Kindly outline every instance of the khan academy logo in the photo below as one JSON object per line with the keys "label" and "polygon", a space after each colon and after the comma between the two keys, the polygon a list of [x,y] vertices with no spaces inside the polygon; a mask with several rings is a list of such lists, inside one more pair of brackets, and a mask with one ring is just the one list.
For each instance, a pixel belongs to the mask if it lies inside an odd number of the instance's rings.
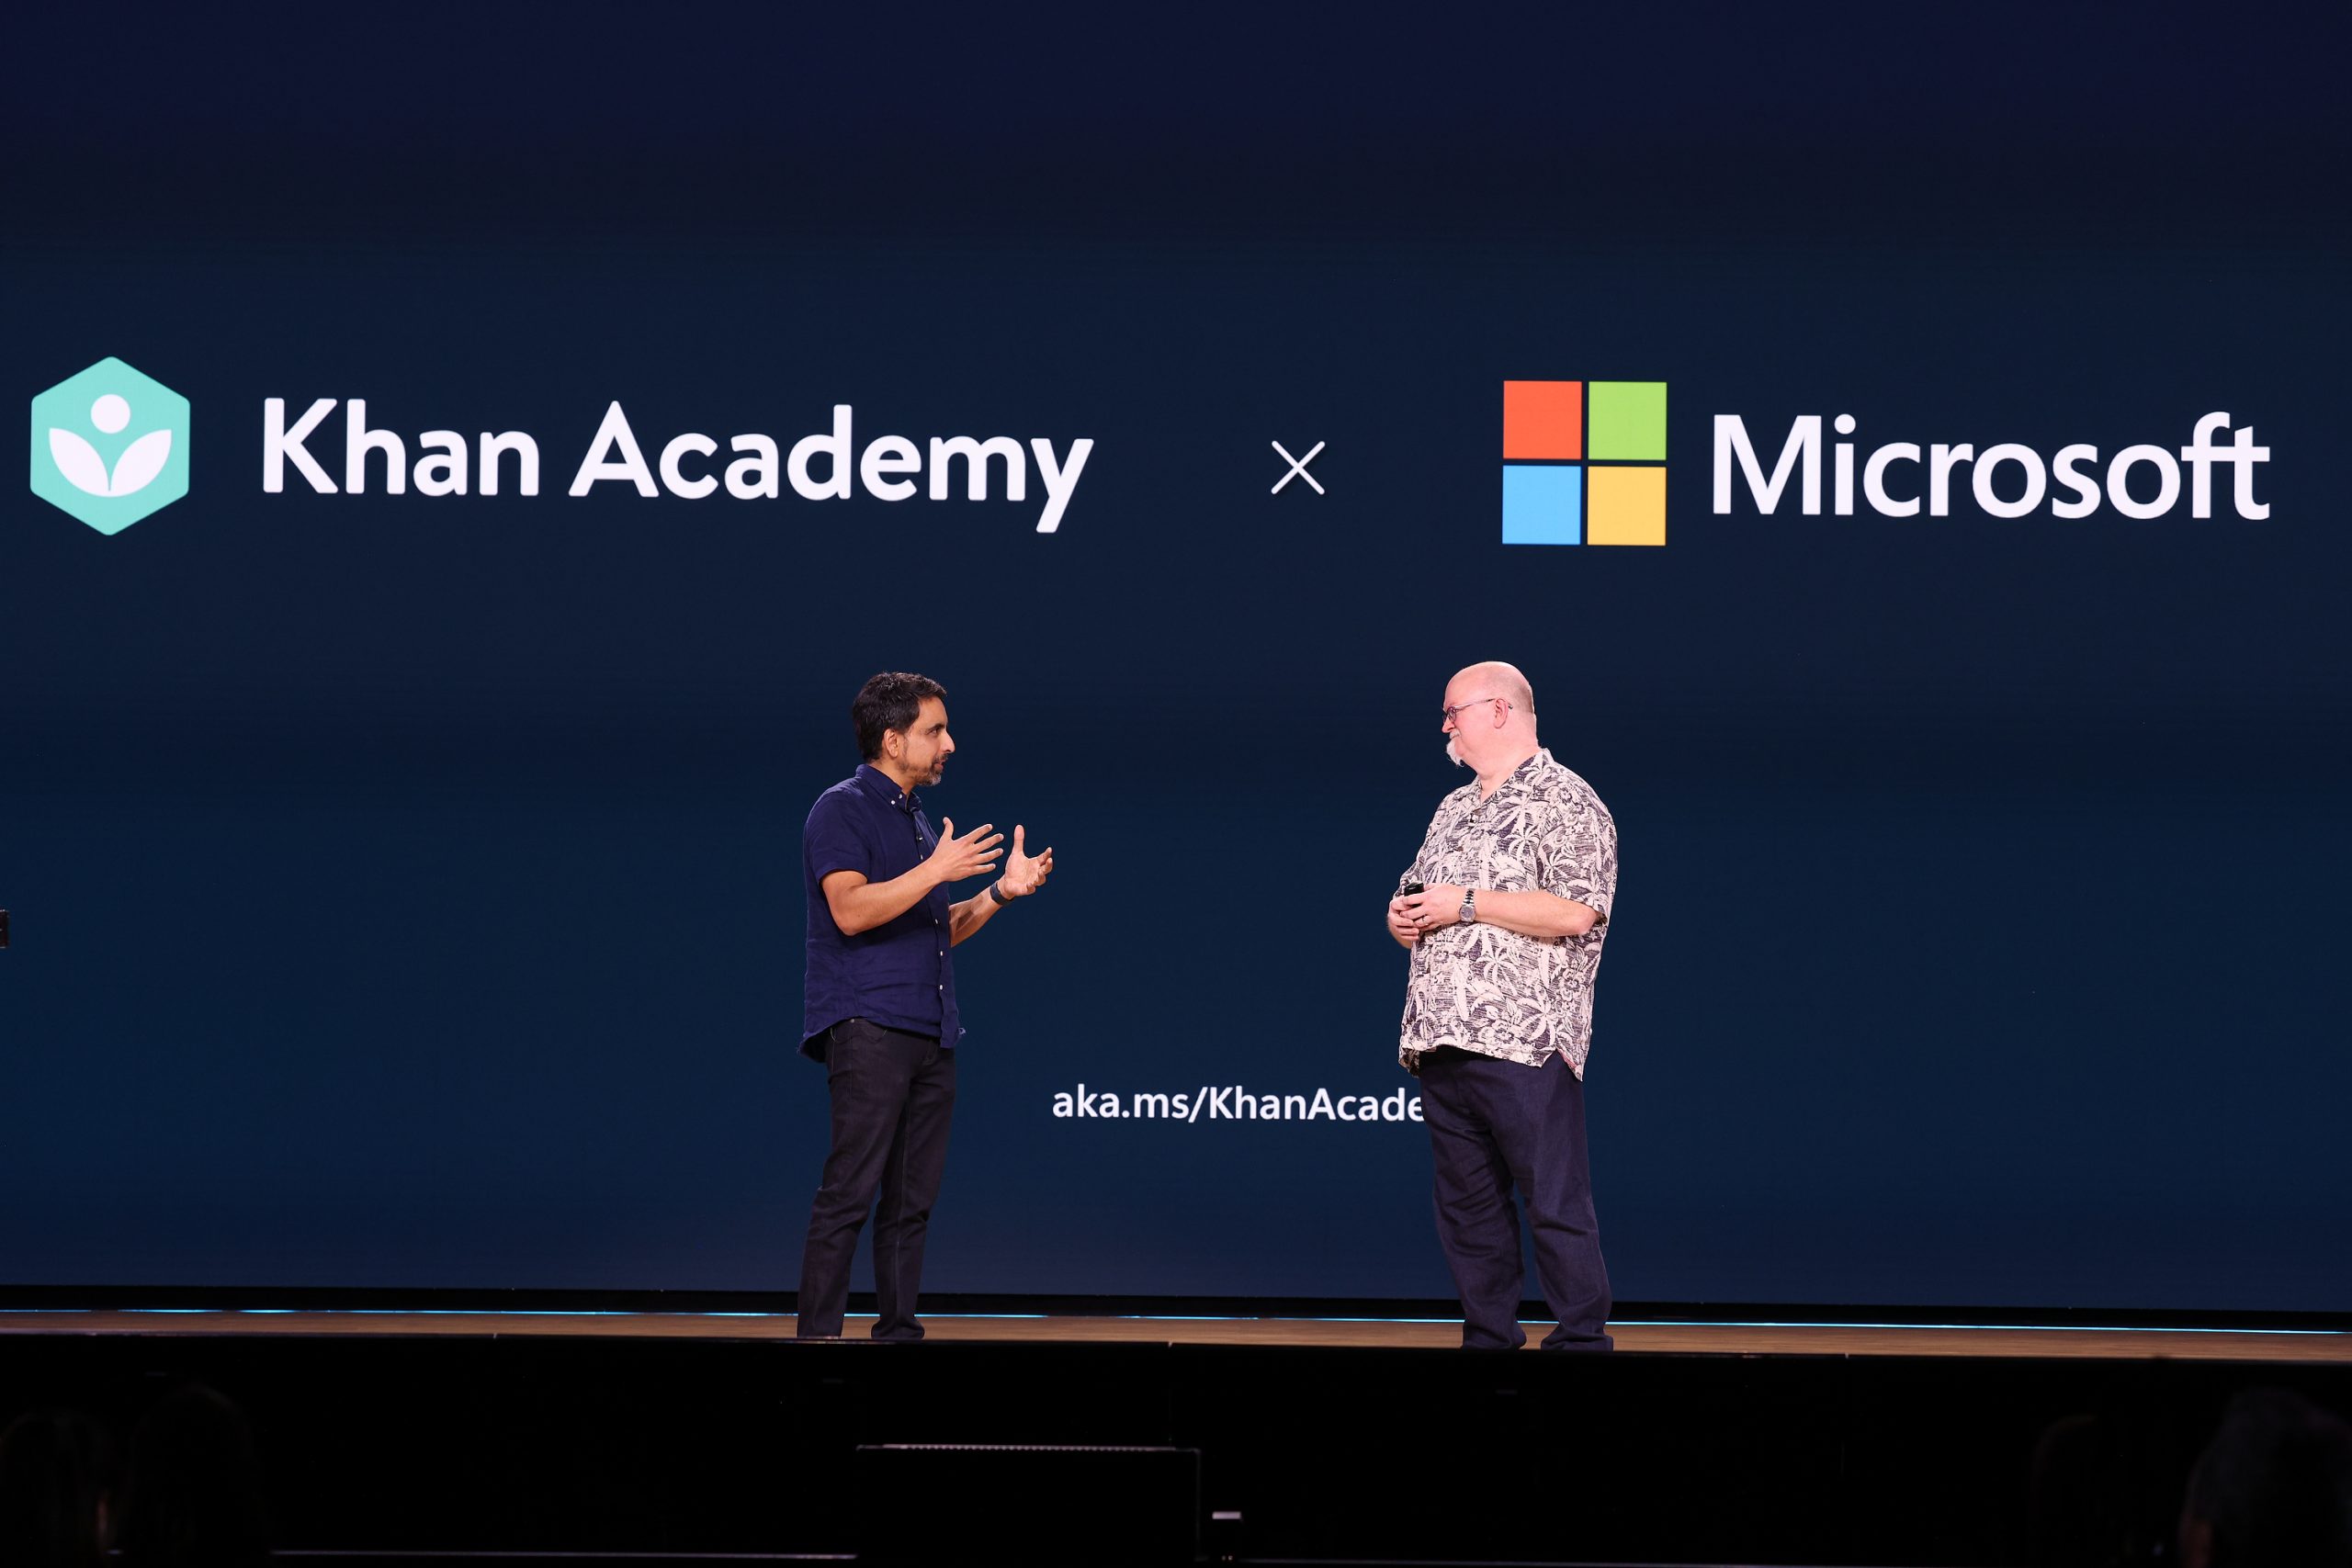
{"label": "khan academy logo", "polygon": [[1508,381],[1504,382],[1502,541],[1506,544],[1663,546],[1666,536],[1667,383],[1605,381]]}
{"label": "khan academy logo", "polygon": [[190,408],[187,399],[117,358],[107,357],[39,394],[31,402],[30,486],[32,492],[104,535],[115,535],[187,494]]}

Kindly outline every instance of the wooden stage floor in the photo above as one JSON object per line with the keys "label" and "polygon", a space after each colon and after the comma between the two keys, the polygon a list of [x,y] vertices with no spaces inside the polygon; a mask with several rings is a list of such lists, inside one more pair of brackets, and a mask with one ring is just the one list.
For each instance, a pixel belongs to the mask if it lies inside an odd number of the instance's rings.
{"label": "wooden stage floor", "polygon": [[[2352,1332],[2050,1326],[1645,1322],[1611,1325],[1621,1352],[1690,1354],[2190,1359],[2315,1363],[2352,1363]],[[676,1313],[267,1312],[189,1310],[0,1311],[0,1335],[482,1337],[549,1336],[734,1339],[790,1337],[796,1325],[789,1314]],[[1122,1343],[1441,1349],[1458,1346],[1458,1322],[1298,1318],[926,1314],[932,1341]],[[852,1316],[848,1335],[861,1340],[873,1320]]]}

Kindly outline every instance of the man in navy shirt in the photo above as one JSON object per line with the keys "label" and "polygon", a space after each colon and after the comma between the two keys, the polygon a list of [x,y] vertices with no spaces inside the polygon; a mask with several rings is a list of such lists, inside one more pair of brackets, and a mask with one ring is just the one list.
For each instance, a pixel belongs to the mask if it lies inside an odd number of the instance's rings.
{"label": "man in navy shirt", "polygon": [[[852,1259],[868,1210],[874,1211],[878,1339],[920,1340],[924,1331],[914,1314],[928,1220],[941,1181],[956,1089],[956,1048],[961,1034],[949,949],[979,931],[1003,907],[1039,889],[1053,867],[1050,848],[1030,857],[1017,825],[1009,854],[989,823],[957,838],[951,818],[934,833],[916,788],[937,784],[955,745],[948,732],[944,688],[917,673],[879,673],[865,683],[851,708],[864,765],[818,798],[803,829],[808,923],[803,1054],[827,1065],[831,1104],[831,1143],[812,1211],[800,1277],[797,1335],[806,1338],[841,1336]],[[948,886],[999,868],[1001,874],[978,896],[951,903]]]}

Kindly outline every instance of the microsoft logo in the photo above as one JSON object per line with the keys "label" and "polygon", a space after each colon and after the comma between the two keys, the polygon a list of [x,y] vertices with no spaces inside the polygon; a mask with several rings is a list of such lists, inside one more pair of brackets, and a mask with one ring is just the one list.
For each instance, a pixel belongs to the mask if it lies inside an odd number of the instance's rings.
{"label": "microsoft logo", "polygon": [[1666,535],[1666,383],[1628,381],[1528,381],[1504,382],[1502,541],[1507,544],[1663,546]]}

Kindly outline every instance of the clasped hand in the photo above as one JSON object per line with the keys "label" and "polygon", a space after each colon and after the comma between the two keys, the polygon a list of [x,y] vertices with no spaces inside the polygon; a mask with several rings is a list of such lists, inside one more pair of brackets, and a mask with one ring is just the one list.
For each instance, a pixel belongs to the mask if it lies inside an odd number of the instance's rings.
{"label": "clasped hand", "polygon": [[1465,892],[1462,886],[1438,884],[1420,892],[1394,898],[1388,903],[1387,922],[1391,932],[1401,941],[1413,942],[1432,931],[1458,922],[1459,908]]}

